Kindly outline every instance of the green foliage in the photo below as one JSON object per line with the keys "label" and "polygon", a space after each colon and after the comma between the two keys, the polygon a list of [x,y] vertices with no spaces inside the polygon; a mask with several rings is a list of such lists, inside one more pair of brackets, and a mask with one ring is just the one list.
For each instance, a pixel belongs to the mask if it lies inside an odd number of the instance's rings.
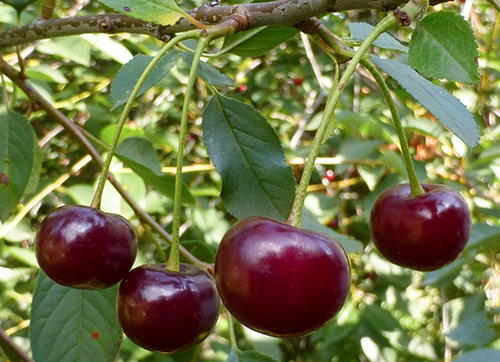
{"label": "green foliage", "polygon": [[[134,87],[141,75],[153,58],[139,54],[138,54],[129,62],[123,66],[114,78],[112,83],[111,90],[112,110],[127,102]],[[137,96],[139,96],[154,86],[162,80],[176,64],[180,57],[180,53],[175,51],[169,53],[159,61],[153,69],[150,75],[146,78],[145,82],[139,91]]]}
{"label": "green foliage", "polygon": [[231,53],[243,57],[259,57],[292,37],[298,33],[298,30],[277,26],[269,26],[255,29],[245,32],[236,33],[225,37],[220,53]]}
{"label": "green foliage", "polygon": [[[160,162],[157,154],[151,142],[143,138],[133,137],[124,139],[117,148],[115,155],[121,160],[146,182],[160,192],[171,199],[173,199],[174,193],[174,176],[165,174],[161,171]],[[188,203],[196,202],[186,185],[182,192],[182,201]]]}
{"label": "green foliage", "polygon": [[115,0],[99,0],[103,3],[113,9],[123,14],[137,18],[142,19],[164,25],[172,25],[186,14],[179,8],[174,0],[135,0],[131,1]]}
{"label": "green foliage", "polygon": [[52,281],[40,272],[36,288],[33,295],[33,308],[31,314],[30,337],[34,360],[39,361],[110,361],[115,359],[118,354],[122,339],[115,308],[117,286],[101,291],[78,290],[61,286]]}
{"label": "green foliage", "polygon": [[203,113],[203,121],[204,141],[209,154],[222,178],[223,186],[221,196],[226,207],[235,217],[242,218],[253,216],[263,216],[280,220],[286,220],[290,212],[295,190],[295,181],[290,167],[286,164],[282,148],[276,133],[261,114],[245,103],[216,94],[207,105]]}
{"label": "green foliage", "polygon": [[0,220],[4,221],[16,207],[21,199],[26,193],[31,192],[36,189],[40,173],[39,164],[40,160],[39,155],[39,149],[37,143],[37,138],[28,120],[21,114],[14,112],[8,112],[0,116],[0,158],[2,161],[0,164]]}
{"label": "green foliage", "polygon": [[480,79],[475,58],[479,56],[477,43],[470,25],[463,17],[453,11],[443,11],[430,14],[419,22],[411,41],[409,49],[409,62],[411,66],[424,75],[433,78],[440,78],[463,83],[477,83]]}
{"label": "green foliage", "polygon": [[390,59],[384,59],[371,55],[372,61],[392,77],[440,121],[452,132],[456,135],[470,147],[474,147],[478,144],[480,137],[478,131],[478,127],[472,115],[460,101],[445,90],[435,85],[418,74],[417,72],[407,65]]}

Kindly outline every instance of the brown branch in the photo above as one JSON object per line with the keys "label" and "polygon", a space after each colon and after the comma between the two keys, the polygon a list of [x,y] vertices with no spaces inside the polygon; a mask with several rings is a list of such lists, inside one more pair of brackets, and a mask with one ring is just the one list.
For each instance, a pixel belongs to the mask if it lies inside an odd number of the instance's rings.
{"label": "brown branch", "polygon": [[[211,6],[207,4],[188,12],[198,20],[207,23],[218,23],[225,20],[232,15],[237,7],[242,8],[249,16],[249,22],[248,29],[272,25],[279,25],[291,27],[311,17],[320,17],[328,13],[364,9],[375,9],[383,11],[389,11],[407,2],[407,0],[279,0],[271,2],[242,4],[234,6]],[[91,33],[105,33],[112,34],[123,33],[151,35],[163,41],[168,41],[174,34],[187,31],[195,27],[183,18],[172,26],[163,26],[119,14],[112,13],[98,15],[46,20],[37,19],[30,24],[5,31],[0,33],[0,49],[10,46],[26,44],[43,39]],[[443,3],[450,0],[431,0],[431,4]]]}
{"label": "brown branch", "polygon": [[4,351],[9,352],[8,357],[12,359],[13,362],[33,362],[33,360],[29,357],[27,353],[17,345],[15,343],[5,332],[4,330],[0,328],[0,348],[4,349]]}
{"label": "brown branch", "polygon": [[[58,123],[81,144],[92,158],[101,169],[104,163],[99,153],[90,142],[82,133],[78,127],[61,112],[55,108],[42,96],[35,90],[27,80],[20,77],[18,72],[0,57],[0,73],[4,74],[24,92],[29,98],[37,103],[52,119]],[[139,219],[148,224],[166,240],[171,243],[171,236],[146,212],[141,208],[125,190],[117,180],[109,173],[107,178],[121,196],[129,205]],[[181,254],[190,262],[199,266],[207,270],[212,271],[212,265],[201,261],[191,254],[188,250],[181,246],[180,249]]]}

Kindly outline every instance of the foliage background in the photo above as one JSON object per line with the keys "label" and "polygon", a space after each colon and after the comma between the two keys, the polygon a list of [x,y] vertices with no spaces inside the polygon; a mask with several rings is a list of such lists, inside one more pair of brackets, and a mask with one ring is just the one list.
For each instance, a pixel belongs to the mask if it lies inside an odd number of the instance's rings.
{"label": "foliage background", "polygon": [[[380,193],[391,185],[405,181],[405,172],[388,111],[372,78],[360,68],[345,90],[337,110],[338,130],[323,146],[306,203],[306,226],[342,234],[339,238],[349,253],[353,274],[351,294],[347,304],[334,322],[315,334],[300,339],[280,340],[259,335],[236,325],[238,343],[243,350],[258,350],[270,357],[246,355],[247,361],[281,360],[286,361],[462,361],[496,360],[500,349],[498,309],[500,305],[500,266],[498,256],[500,241],[500,165],[499,86],[500,58],[498,37],[499,15],[487,1],[449,2],[438,7],[460,12],[470,21],[479,45],[481,82],[470,85],[447,82],[436,82],[460,99],[472,112],[480,129],[482,143],[472,150],[450,133],[393,81],[389,83],[397,99],[421,181],[447,184],[461,192],[471,207],[474,225],[469,245],[459,259],[439,272],[420,273],[394,266],[383,260],[371,245],[367,220],[371,206]],[[233,85],[220,88],[223,94],[250,104],[263,114],[279,135],[287,159],[299,179],[301,171],[300,157],[305,157],[319,121],[327,92],[332,84],[334,68],[329,56],[298,34],[259,57],[247,56],[255,50],[206,59],[208,63],[233,80]],[[70,169],[87,154],[66,132],[18,90],[15,110],[26,115],[35,129],[41,148],[41,178],[33,193],[25,197],[23,204],[48,185],[55,185],[60,175],[73,174],[32,209],[0,242],[0,327],[19,345],[30,352],[29,330],[30,310],[38,269],[33,252],[34,235],[44,216],[58,205],[73,203],[90,204],[99,169],[90,162],[75,173]],[[87,136],[104,155],[121,109],[111,110],[111,83],[121,67],[137,54],[154,55],[162,44],[148,36],[121,34],[116,36],[88,35],[42,41],[22,47],[30,82],[63,113],[84,129]],[[203,141],[200,115],[211,94],[202,81],[198,82],[191,102],[185,164],[190,167],[183,178],[197,202],[186,205],[183,214],[183,245],[202,260],[212,263],[219,240],[235,219],[220,200],[221,177],[211,165]],[[163,173],[171,173],[175,164],[178,126],[188,67],[180,61],[159,84],[142,95],[132,111],[123,136],[150,141],[157,151]],[[222,315],[214,332],[200,348],[177,356],[159,356],[141,349],[125,339],[118,357],[120,361],[237,361],[229,342],[227,317]],[[136,201],[168,231],[171,223],[172,200],[116,159],[111,170]],[[136,264],[163,261],[156,244],[168,247],[163,239],[140,221],[109,184],[103,198],[103,209],[121,214],[129,218],[139,233],[140,253]],[[366,22],[375,25],[382,15],[374,11],[351,11],[327,16],[322,20],[337,35],[349,38],[349,23]],[[97,1],[81,2],[60,1],[55,15],[63,17],[78,11],[78,15],[94,14],[107,9]],[[16,12],[5,4],[0,4],[0,23],[2,31],[17,25]],[[29,5],[20,18],[23,25],[30,22],[40,14],[39,4]],[[404,43],[410,41],[411,31],[402,28],[395,36]],[[15,53],[4,52],[4,58],[12,64],[17,62]],[[186,1],[181,6],[186,9],[202,5],[197,1]],[[4,79],[6,92],[13,92],[14,88],[8,79]],[[380,54],[391,56],[393,51],[374,49]],[[8,358],[4,351],[0,350],[0,360]],[[85,344],[75,336],[74,344]]]}

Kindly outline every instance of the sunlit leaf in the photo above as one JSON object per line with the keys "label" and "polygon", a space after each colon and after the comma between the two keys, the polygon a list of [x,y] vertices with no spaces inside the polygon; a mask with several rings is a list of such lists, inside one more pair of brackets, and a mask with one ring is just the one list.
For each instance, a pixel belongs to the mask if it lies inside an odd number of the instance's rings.
{"label": "sunlit leaf", "polygon": [[114,360],[118,354],[122,338],[122,333],[118,321],[115,306],[116,302],[117,286],[99,291],[80,290],[66,287],[57,284],[40,272],[32,301],[30,331],[30,339],[34,360],[38,362],[52,362],[56,361],[65,362],[105,362]]}
{"label": "sunlit leaf", "polygon": [[442,79],[464,83],[474,83],[480,80],[476,59],[479,55],[478,48],[470,23],[454,11],[438,11],[428,15],[418,22],[410,43],[409,54],[409,64],[418,71],[428,77]]}
{"label": "sunlit leaf", "polygon": [[177,22],[181,18],[186,16],[186,13],[180,9],[174,0],[99,0],[103,3],[113,9],[123,14],[133,17],[163,25],[171,25]]}
{"label": "sunlit leaf", "polygon": [[476,146],[480,139],[477,123],[469,110],[455,97],[444,89],[434,84],[421,76],[409,66],[393,60],[380,58],[372,54],[371,58],[373,62],[392,77],[418,101],[453,133],[463,141],[471,148]]}

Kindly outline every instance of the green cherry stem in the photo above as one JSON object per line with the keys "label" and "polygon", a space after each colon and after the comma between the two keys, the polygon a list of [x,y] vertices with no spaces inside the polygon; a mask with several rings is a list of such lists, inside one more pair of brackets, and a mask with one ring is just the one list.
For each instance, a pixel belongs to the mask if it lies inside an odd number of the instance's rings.
{"label": "green cherry stem", "polygon": [[320,125],[314,137],[308,157],[305,164],[302,176],[299,183],[290,215],[288,219],[287,223],[293,226],[301,227],[302,223],[302,212],[307,191],[311,176],[314,169],[315,161],[327,130],[330,123],[334,117],[334,112],[342,91],[350,78],[354,72],[357,65],[362,59],[364,55],[374,41],[383,33],[396,25],[397,19],[394,14],[391,13],[380,22],[376,26],[362,43],[344,71],[337,86],[331,89],[325,108]]}
{"label": "green cherry stem", "polygon": [[126,120],[134,102],[142,86],[149,75],[160,60],[171,48],[181,41],[191,38],[195,38],[199,36],[199,30],[194,30],[182,34],[176,37],[163,46],[153,59],[151,61],[141,75],[134,87],[127,101],[118,121],[116,129],[106,158],[102,169],[95,194],[91,203],[91,207],[100,208],[105,183],[108,177],[108,174],[112,159],[120,139],[120,136]]}
{"label": "green cherry stem", "polygon": [[425,193],[418,179],[414,166],[411,154],[409,149],[407,140],[396,105],[390,93],[390,91],[384,79],[376,67],[368,60],[362,60],[361,63],[372,75],[381,89],[384,98],[392,116],[395,129],[398,137],[406,168],[411,191],[411,196],[417,196]]}
{"label": "green cherry stem", "polygon": [[187,129],[187,122],[190,102],[194,84],[197,77],[197,70],[202,55],[210,40],[206,36],[202,36],[199,40],[193,59],[187,85],[187,87],[184,99],[180,125],[178,149],[177,154],[175,182],[174,195],[174,202],[172,228],[172,237],[171,248],[166,268],[171,271],[180,271],[180,257],[179,253],[180,239],[180,219],[183,183],[182,182],[182,173],[184,145]]}

